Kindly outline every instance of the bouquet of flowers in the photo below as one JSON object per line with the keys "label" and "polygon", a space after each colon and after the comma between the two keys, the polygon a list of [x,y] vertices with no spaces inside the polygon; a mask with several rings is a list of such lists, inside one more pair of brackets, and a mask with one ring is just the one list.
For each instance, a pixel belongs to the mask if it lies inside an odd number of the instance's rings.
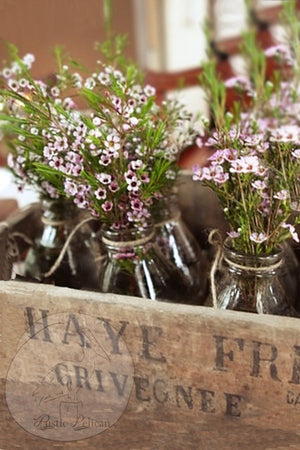
{"label": "bouquet of flowers", "polygon": [[[21,184],[31,183],[44,195],[52,197],[70,197],[78,207],[88,209],[92,214],[116,229],[124,227],[144,227],[149,217],[152,203],[166,193],[175,182],[178,169],[177,160],[182,149],[192,143],[196,133],[190,114],[176,99],[166,101],[160,106],[155,101],[155,88],[141,83],[141,74],[134,65],[127,65],[121,69],[99,62],[100,68],[84,78],[77,72],[72,72],[63,61],[61,52],[57,51],[57,72],[49,84],[33,79],[30,70],[34,57],[30,55],[20,58],[12,46],[13,62],[1,71],[1,88],[0,93],[4,107],[0,117],[4,121],[3,130],[10,149],[8,164]],[[85,99],[84,111],[78,109],[74,100],[76,96]]]}
{"label": "bouquet of flowers", "polygon": [[[75,71],[72,75],[68,72],[68,66],[64,63],[61,49],[55,49],[57,66],[57,72],[47,80],[36,79],[32,76],[31,71],[35,58],[33,54],[26,54],[22,59],[18,55],[18,51],[13,45],[9,45],[11,60],[0,72],[0,88],[2,129],[3,138],[9,148],[8,161],[8,166],[14,174],[16,182],[21,190],[28,185],[35,188],[42,198],[60,198],[58,186],[63,187],[61,178],[54,176],[54,184],[37,171],[37,164],[48,164],[48,153],[52,149],[46,147],[47,142],[51,139],[56,148],[66,148],[68,144],[65,137],[61,134],[55,136],[55,131],[60,125],[64,117],[76,120],[77,107],[74,101],[74,92],[71,98],[70,91],[81,86],[81,75]],[[76,171],[76,161],[74,160],[69,170]],[[68,140],[76,141],[76,136],[70,136]],[[55,160],[51,164],[55,164]]]}
{"label": "bouquet of flowers", "polygon": [[[255,34],[251,30],[244,35],[243,50],[248,67],[247,73],[252,74],[252,79],[237,77],[224,83],[218,78],[213,60],[205,64],[202,80],[212,107],[215,128],[212,132],[208,130],[209,136],[205,144],[216,148],[216,152],[211,156],[207,167],[194,167],[194,179],[199,180],[212,188],[218,195],[231,229],[229,233],[233,248],[243,253],[251,255],[269,254],[289,237],[299,242],[295,226],[300,223],[300,200],[299,196],[300,166],[300,128],[298,124],[299,74],[300,62],[299,55],[299,23],[295,17],[295,11],[290,4],[285,9],[285,18],[290,30],[296,30],[293,24],[297,23],[298,31],[293,33],[293,45],[285,48],[284,53],[281,47],[265,52],[258,47],[255,41]],[[266,79],[266,59],[269,54],[279,55],[281,59],[285,55],[284,64],[290,64],[290,80],[283,79],[285,71],[276,70],[271,81]],[[226,87],[233,86],[251,101],[236,103],[233,111],[225,111]],[[297,58],[290,58],[297,49]],[[298,44],[294,46],[295,38]]]}
{"label": "bouquet of flowers", "polygon": [[152,203],[166,193],[176,178],[177,168],[177,158],[182,148],[182,133],[176,134],[182,122],[188,119],[175,104],[167,103],[160,107],[155,103],[155,91],[151,86],[136,84],[136,72],[128,70],[125,74],[108,66],[94,78],[86,81],[83,93],[92,111],[90,116],[81,117],[82,137],[81,146],[82,164],[80,177],[76,181],[73,177],[66,179],[64,185],[66,194],[73,197],[78,206],[87,208],[96,216],[116,229],[132,226],[146,226]]}
{"label": "bouquet of flowers", "polygon": [[[81,210],[87,210],[105,226],[101,228],[102,243],[108,248],[99,283],[101,290],[154,298],[176,298],[186,291],[186,281],[177,274],[176,268],[155,248],[152,212],[155,204],[163,197],[167,196],[177,180],[179,154],[186,147],[192,144],[197,134],[192,116],[177,99],[169,99],[160,104],[156,100],[155,89],[143,82],[143,76],[135,65],[123,60],[120,49],[124,42],[118,36],[99,46],[105,61],[97,61],[97,66],[93,71],[82,74],[83,68],[71,59],[67,61],[61,51],[56,50],[57,70],[48,82],[35,80],[31,73],[31,65],[27,64],[28,57],[20,58],[15,48],[11,45],[12,63],[1,71],[0,94],[4,107],[0,117],[4,122],[3,129],[6,140],[10,147],[9,166],[22,185],[30,183],[36,187],[43,197],[62,199],[67,198]],[[68,233],[68,239],[54,265],[55,268],[64,252],[81,223]],[[112,247],[118,247],[112,257]]]}

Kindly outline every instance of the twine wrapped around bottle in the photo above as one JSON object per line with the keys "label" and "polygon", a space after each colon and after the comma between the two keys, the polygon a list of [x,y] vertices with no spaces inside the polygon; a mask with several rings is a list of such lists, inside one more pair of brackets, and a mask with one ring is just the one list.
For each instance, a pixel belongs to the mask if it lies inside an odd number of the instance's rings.
{"label": "twine wrapped around bottle", "polygon": [[213,307],[218,309],[217,298],[215,280],[215,275],[222,262],[223,256],[223,240],[221,234],[217,229],[213,229],[209,234],[208,239],[208,243],[214,247],[216,251],[213,263],[210,272],[210,277],[211,291],[213,303]]}
{"label": "twine wrapped around bottle", "polygon": [[257,267],[239,264],[227,259],[224,255],[223,248],[224,242],[222,238],[221,234],[218,229],[213,229],[210,233],[208,237],[208,241],[215,249],[215,255],[213,263],[210,272],[211,292],[212,296],[213,306],[215,309],[218,308],[217,294],[216,289],[215,274],[221,267],[223,259],[229,266],[231,266],[235,268],[255,273],[264,272],[269,272],[278,268],[282,265],[282,259],[272,265],[265,267]]}
{"label": "twine wrapped around bottle", "polygon": [[[94,218],[90,217],[83,220],[76,225],[71,232],[67,238],[56,260],[49,270],[45,273],[42,276],[46,278],[50,276],[57,270],[61,263],[68,248],[71,241],[79,229],[85,224],[94,220]],[[52,226],[55,222],[56,226],[59,222],[49,221],[46,218],[47,222],[51,222]],[[62,221],[59,221],[60,225]]]}
{"label": "twine wrapped around bottle", "polygon": [[105,237],[102,237],[102,242],[106,245],[112,245],[116,248],[125,248],[144,245],[154,237],[155,233],[154,230],[152,233],[146,236],[139,239],[132,240],[128,241],[121,241],[123,240],[118,241],[114,241],[109,239]]}

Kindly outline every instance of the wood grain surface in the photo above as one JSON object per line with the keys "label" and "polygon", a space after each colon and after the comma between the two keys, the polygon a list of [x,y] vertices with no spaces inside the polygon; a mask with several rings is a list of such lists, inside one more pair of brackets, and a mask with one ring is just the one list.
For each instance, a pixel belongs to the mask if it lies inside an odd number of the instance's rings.
{"label": "wood grain surface", "polygon": [[[0,304],[2,318],[0,428],[0,448],[4,450],[18,449],[120,449],[279,449],[300,448],[299,422],[300,418],[300,339],[298,319],[248,314],[231,311],[216,311],[211,308],[179,305],[121,296],[9,281],[0,281]],[[92,393],[95,405],[90,404],[90,411],[104,400],[104,391],[108,390],[112,409],[117,408],[127,385],[131,384],[127,402],[121,409],[119,419],[104,430],[98,429],[95,434],[84,439],[65,441],[63,433],[61,440],[51,439],[52,429],[46,440],[36,433],[30,421],[37,413],[32,397],[32,392],[39,392],[40,398],[45,399],[49,389],[65,385],[57,370],[51,381],[35,374],[48,373],[54,364],[62,369],[77,388],[77,396],[84,404]],[[132,371],[126,379],[124,369],[97,366],[97,355],[93,359],[102,382],[100,390],[99,378],[87,377],[90,361],[88,357],[95,343],[105,348],[111,362],[115,355],[125,355],[121,340],[132,363]],[[29,404],[20,417],[17,406],[21,407],[23,403]],[[100,332],[101,342],[90,338]],[[84,368],[82,353],[87,364]],[[88,317],[92,325],[86,326]],[[85,327],[80,326],[84,319]]]}

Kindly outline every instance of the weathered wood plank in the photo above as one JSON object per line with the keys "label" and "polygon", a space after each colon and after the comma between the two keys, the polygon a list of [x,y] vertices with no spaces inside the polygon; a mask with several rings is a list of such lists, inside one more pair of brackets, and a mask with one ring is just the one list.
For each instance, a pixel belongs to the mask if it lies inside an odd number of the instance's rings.
{"label": "weathered wood plank", "polygon": [[35,284],[1,281],[0,285],[1,331],[2,336],[0,376],[1,380],[0,449],[70,448],[110,449],[233,449],[300,448],[300,336],[298,319],[254,315],[229,311],[215,311],[211,308],[178,305]]}
{"label": "weathered wood plank", "polygon": [[9,280],[11,277],[11,273],[12,265],[9,260],[8,257],[8,253],[7,249],[8,245],[8,241],[9,231],[8,224],[4,222],[0,222],[0,280]]}

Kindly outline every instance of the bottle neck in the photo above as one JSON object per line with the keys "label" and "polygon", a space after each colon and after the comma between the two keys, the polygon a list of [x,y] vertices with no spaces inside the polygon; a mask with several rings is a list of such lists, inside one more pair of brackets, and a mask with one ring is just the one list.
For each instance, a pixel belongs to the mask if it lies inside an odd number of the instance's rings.
{"label": "bottle neck", "polygon": [[67,199],[62,198],[58,199],[42,200],[42,212],[41,221],[43,225],[43,229],[41,237],[39,240],[40,245],[49,248],[60,248],[64,243],[66,239],[73,229],[75,225],[79,220],[80,211],[72,201]]}
{"label": "bottle neck", "polygon": [[152,214],[155,224],[155,226],[159,226],[166,222],[176,221],[181,218],[181,213],[178,202],[177,193],[172,193],[168,196],[158,201],[153,208]]}
{"label": "bottle neck", "polygon": [[231,247],[228,241],[225,241],[223,249],[223,259],[227,264],[231,272],[238,275],[266,277],[270,277],[276,274],[279,268],[282,264],[283,258],[283,253],[281,249],[277,249],[274,253],[266,255],[248,255],[237,252],[233,249]]}
{"label": "bottle neck", "polygon": [[54,226],[52,227],[64,225],[67,223],[72,222],[78,218],[80,212],[76,206],[71,200],[62,198],[60,199],[46,200],[42,200],[42,215],[41,219],[44,225]]}
{"label": "bottle neck", "polygon": [[154,227],[150,226],[145,229],[141,231],[136,229],[116,230],[102,226],[102,242],[106,247],[109,254],[114,255],[119,255],[119,260],[121,257],[126,258],[137,256],[141,252],[146,253],[152,242],[155,234]]}

